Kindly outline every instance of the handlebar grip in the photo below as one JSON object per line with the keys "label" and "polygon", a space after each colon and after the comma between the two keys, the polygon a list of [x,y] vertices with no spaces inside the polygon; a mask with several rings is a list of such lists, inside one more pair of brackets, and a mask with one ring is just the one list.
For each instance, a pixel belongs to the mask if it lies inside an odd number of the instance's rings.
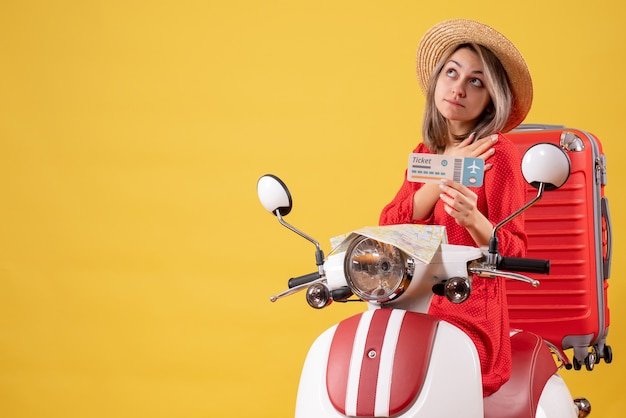
{"label": "handlebar grip", "polygon": [[309,283],[320,278],[320,276],[319,272],[313,272],[315,273],[311,273],[304,275],[292,278],[289,279],[288,284],[289,289],[308,283]]}
{"label": "handlebar grip", "polygon": [[497,268],[501,270],[530,273],[549,274],[550,268],[550,260],[523,258],[509,257],[499,257]]}

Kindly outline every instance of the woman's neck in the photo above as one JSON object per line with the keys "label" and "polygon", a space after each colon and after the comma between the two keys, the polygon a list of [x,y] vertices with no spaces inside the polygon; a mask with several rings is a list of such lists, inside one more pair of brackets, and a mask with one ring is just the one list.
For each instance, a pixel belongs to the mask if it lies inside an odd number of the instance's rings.
{"label": "woman's neck", "polygon": [[463,139],[467,138],[475,127],[475,123],[465,122],[453,121],[447,120],[448,129],[449,137],[453,140],[457,140],[462,137]]}

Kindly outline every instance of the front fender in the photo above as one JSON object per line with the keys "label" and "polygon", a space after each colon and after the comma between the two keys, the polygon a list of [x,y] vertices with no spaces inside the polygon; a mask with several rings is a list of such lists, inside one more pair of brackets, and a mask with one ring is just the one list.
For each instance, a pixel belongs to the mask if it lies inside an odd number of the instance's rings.
{"label": "front fender", "polygon": [[[397,309],[374,309],[354,316],[329,329],[316,340],[308,354],[303,370],[296,406],[296,417],[373,417],[461,416],[482,418],[482,388],[479,362],[475,347],[467,335],[453,325],[426,315]],[[448,402],[451,396],[455,397],[455,402]]]}

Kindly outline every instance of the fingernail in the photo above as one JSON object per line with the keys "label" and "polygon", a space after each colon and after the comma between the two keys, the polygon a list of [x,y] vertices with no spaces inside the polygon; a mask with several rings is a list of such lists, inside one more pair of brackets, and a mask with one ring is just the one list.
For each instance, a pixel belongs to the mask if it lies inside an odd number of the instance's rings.
{"label": "fingernail", "polygon": [[495,134],[491,136],[491,140],[494,142],[496,142],[498,138],[498,136],[499,135]]}

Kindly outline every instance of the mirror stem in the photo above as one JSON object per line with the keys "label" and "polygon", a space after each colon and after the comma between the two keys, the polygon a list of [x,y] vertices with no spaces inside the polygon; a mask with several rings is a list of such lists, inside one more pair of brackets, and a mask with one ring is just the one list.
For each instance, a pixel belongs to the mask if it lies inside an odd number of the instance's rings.
{"label": "mirror stem", "polygon": [[324,277],[323,266],[325,257],[323,251],[320,246],[318,242],[311,237],[284,221],[282,216],[278,208],[274,213],[277,217],[280,223],[284,226],[312,243],[316,246],[316,263],[320,276]]}
{"label": "mirror stem", "polygon": [[496,235],[498,230],[503,226],[535,204],[542,197],[545,187],[545,183],[539,183],[537,196],[532,200],[502,221],[495,226],[492,233],[492,236],[489,243],[489,253],[494,259],[492,260],[487,260],[491,263],[495,265],[495,257],[497,256],[498,252],[498,243]]}

